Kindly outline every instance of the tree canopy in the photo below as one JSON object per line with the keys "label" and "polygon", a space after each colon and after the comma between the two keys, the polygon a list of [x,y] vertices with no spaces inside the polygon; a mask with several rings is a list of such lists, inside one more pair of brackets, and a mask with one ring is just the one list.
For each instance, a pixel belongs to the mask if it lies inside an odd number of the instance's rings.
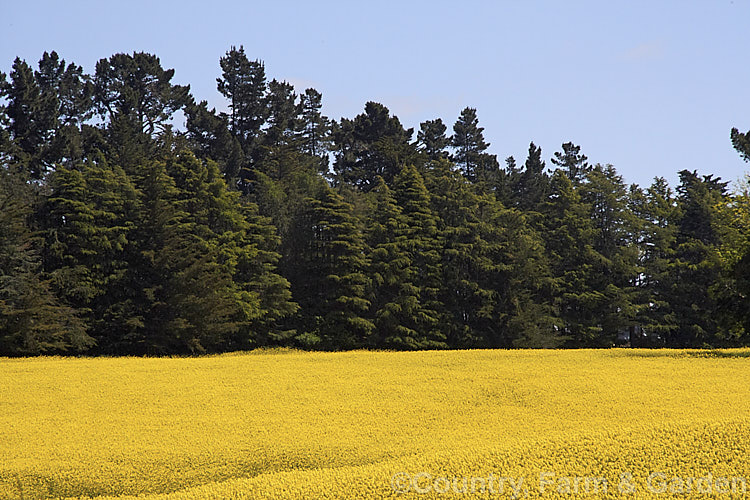
{"label": "tree canopy", "polygon": [[[501,167],[484,136],[477,109],[465,106],[451,128],[441,117],[421,122],[416,134],[383,104],[369,100],[360,115],[333,120],[324,115],[324,96],[314,88],[299,89],[267,74],[264,61],[250,58],[241,45],[218,57],[216,86],[226,101],[214,107],[193,97],[190,85],[175,82],[175,69],[164,68],[156,55],[138,51],[100,59],[92,75],[55,52],[45,52],[35,65],[16,57],[8,74],[0,73],[0,355],[83,354],[185,355],[278,345],[331,350],[365,348],[403,349],[648,346],[703,347],[750,345],[750,206],[747,183],[734,188],[710,174],[681,170],[676,187],[657,177],[650,186],[627,185],[614,165],[590,162],[580,146],[567,141],[549,159],[533,141],[523,163],[508,155]],[[729,144],[750,162],[750,134],[731,128]]]}

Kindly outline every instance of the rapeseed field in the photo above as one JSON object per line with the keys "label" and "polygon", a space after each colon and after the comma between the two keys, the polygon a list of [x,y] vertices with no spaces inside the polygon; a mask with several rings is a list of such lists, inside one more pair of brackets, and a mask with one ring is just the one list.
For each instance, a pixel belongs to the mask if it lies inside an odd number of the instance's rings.
{"label": "rapeseed field", "polygon": [[125,497],[179,499],[270,498],[666,498],[746,497],[750,485],[750,350],[705,352],[631,350],[383,352],[313,353],[281,350],[192,358],[60,358],[0,359],[0,499]]}

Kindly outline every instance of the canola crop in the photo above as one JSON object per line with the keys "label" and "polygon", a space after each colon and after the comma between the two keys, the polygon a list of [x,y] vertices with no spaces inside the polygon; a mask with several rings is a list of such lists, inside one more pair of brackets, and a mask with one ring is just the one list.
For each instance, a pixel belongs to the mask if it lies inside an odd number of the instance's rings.
{"label": "canola crop", "polygon": [[631,350],[371,352],[319,353],[279,350],[192,358],[60,358],[0,359],[0,499],[55,498],[246,499],[263,498],[663,498],[748,497],[750,480],[750,350],[703,351]]}

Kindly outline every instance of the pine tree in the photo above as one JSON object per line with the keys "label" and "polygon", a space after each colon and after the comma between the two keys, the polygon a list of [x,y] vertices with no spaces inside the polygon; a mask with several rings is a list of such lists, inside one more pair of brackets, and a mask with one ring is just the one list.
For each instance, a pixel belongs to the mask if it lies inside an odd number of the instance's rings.
{"label": "pine tree", "polygon": [[240,143],[229,130],[226,117],[216,113],[215,109],[209,110],[206,100],[197,104],[191,103],[185,108],[187,133],[191,144],[191,148],[198,157],[204,160],[210,159],[218,163],[226,181],[230,188],[237,188],[244,159]]}
{"label": "pine tree", "polygon": [[520,190],[521,172],[514,157],[510,156],[505,159],[505,169],[498,170],[497,174],[493,180],[491,186],[484,185],[480,186],[480,190],[487,192],[493,192],[497,200],[507,207],[519,207],[521,202],[520,197]]}
{"label": "pine tree", "polygon": [[546,200],[549,190],[549,177],[545,171],[545,163],[542,159],[542,149],[531,142],[529,146],[528,155],[518,183],[518,207],[524,211],[532,211],[539,212]]}
{"label": "pine tree", "polygon": [[577,146],[571,142],[567,142],[562,145],[562,152],[559,151],[555,152],[555,157],[551,160],[553,164],[563,171],[570,181],[575,185],[582,183],[591,168],[587,162],[588,158],[583,154],[581,154],[581,146]]}
{"label": "pine tree", "polygon": [[135,52],[131,55],[120,53],[98,61],[94,78],[94,95],[99,114],[113,122],[117,118],[125,120],[136,131],[152,136],[157,132],[163,132],[170,127],[168,123],[174,112],[181,109],[190,102],[189,86],[176,85],[171,83],[174,73],[174,69],[163,70],[158,56],[141,52]]}
{"label": "pine tree", "polygon": [[499,166],[496,157],[485,152],[491,145],[485,141],[483,134],[484,128],[478,126],[477,109],[468,107],[463,109],[453,128],[454,133],[451,139],[451,145],[455,151],[452,159],[467,178],[472,182],[487,182],[492,184],[498,174]]}
{"label": "pine tree", "polygon": [[133,219],[137,201],[137,191],[121,168],[111,167],[101,155],[96,161],[90,161],[75,168],[59,167],[50,179],[51,194],[41,207],[40,218],[46,241],[44,256],[45,269],[52,279],[53,287],[64,302],[78,311],[85,320],[91,335],[97,340],[100,349],[107,349],[111,328],[122,328],[118,325],[128,321],[118,314],[127,298],[124,279],[128,268],[126,253],[129,235],[133,229]]}
{"label": "pine tree", "polygon": [[446,348],[446,336],[439,323],[441,316],[440,292],[441,284],[440,251],[441,244],[439,239],[438,220],[431,208],[430,197],[422,177],[414,166],[408,165],[394,178],[394,194],[404,218],[405,249],[410,258],[416,274],[413,281],[419,288],[419,305],[412,310],[416,324],[414,330],[419,337],[393,338],[391,343],[405,349]]}
{"label": "pine tree", "polygon": [[263,140],[266,147],[275,148],[294,146],[297,123],[296,123],[298,107],[296,102],[297,96],[292,85],[286,82],[280,82],[274,79],[268,85],[268,112],[267,127],[265,131]]}
{"label": "pine tree", "polygon": [[699,347],[716,344],[718,330],[715,299],[709,291],[718,282],[721,264],[717,250],[719,241],[715,225],[716,207],[722,202],[727,184],[710,176],[699,177],[697,173],[684,170],[679,173],[680,177],[680,184],[677,188],[677,198],[679,214],[677,224],[675,259],[670,270],[673,277],[672,304],[678,324],[676,336],[667,338],[668,345],[678,347]]}
{"label": "pine tree", "polygon": [[370,284],[366,274],[367,265],[362,231],[353,213],[353,207],[331,188],[325,186],[317,198],[307,200],[307,209],[298,215],[294,234],[297,239],[297,250],[286,264],[286,273],[292,284],[293,297],[300,303],[301,309],[296,340],[302,345],[334,350],[361,347],[370,339],[375,325],[366,317],[370,304],[367,295]]}
{"label": "pine tree", "polygon": [[54,51],[50,53],[45,52],[39,62],[39,70],[34,73],[39,86],[41,98],[48,117],[47,121],[52,128],[48,130],[43,152],[43,161],[50,171],[54,164],[70,165],[84,158],[84,147],[81,128],[93,113],[93,85],[89,76],[83,73],[82,67],[74,64],[66,64]]}
{"label": "pine tree", "polygon": [[297,307],[291,300],[290,284],[276,272],[278,238],[276,231],[268,219],[258,215],[256,206],[241,202],[239,193],[230,191],[224,182],[216,164],[197,160],[191,153],[184,152],[168,160],[166,167],[178,190],[176,201],[180,209],[186,213],[185,222],[189,224],[190,233],[198,238],[216,254],[218,262],[232,279],[231,288],[239,315],[234,320],[239,324],[234,348],[244,348],[276,342],[283,339],[284,332],[279,326],[279,322],[296,311]]}
{"label": "pine tree", "polygon": [[54,114],[49,99],[44,99],[31,67],[23,60],[15,58],[10,75],[10,82],[5,81],[0,91],[0,97],[4,97],[8,101],[6,112],[9,122],[8,133],[15,146],[13,150],[13,162],[19,165],[29,174],[32,179],[39,180],[45,177],[50,166],[44,159],[43,149],[49,138],[50,131],[54,129]]}
{"label": "pine tree", "polygon": [[602,327],[598,312],[606,305],[607,297],[604,290],[595,287],[593,279],[603,257],[594,248],[596,231],[590,218],[590,207],[583,202],[579,193],[563,171],[559,169],[553,173],[551,181],[551,194],[545,210],[545,244],[550,257],[552,273],[555,280],[558,313],[563,326],[563,336],[568,338],[568,344],[575,347],[603,345]]}
{"label": "pine tree", "polygon": [[310,159],[304,158],[299,148],[297,132],[297,116],[298,108],[293,87],[289,83],[272,80],[268,86],[268,116],[267,125],[259,140],[253,160],[254,164],[253,176],[261,172],[278,181],[285,177],[301,163],[309,163]]}
{"label": "pine tree", "polygon": [[21,180],[17,174],[13,174],[4,169],[0,169],[0,355],[29,355],[47,353],[62,353],[68,351],[84,351],[93,345],[93,339],[87,334],[84,324],[73,309],[62,304],[52,292],[49,281],[43,277],[39,250],[40,240],[34,234],[28,224],[31,219],[31,196],[29,186]]}
{"label": "pine tree", "polygon": [[745,161],[750,162],[750,131],[743,133],[739,132],[738,128],[732,128],[730,135],[732,144],[733,146]]}
{"label": "pine tree", "polygon": [[450,143],[450,139],[446,135],[447,127],[439,117],[437,119],[425,121],[420,124],[420,131],[418,132],[417,141],[419,145],[419,149],[427,155],[428,159],[433,161],[447,158],[448,154],[446,150]]}
{"label": "pine tree", "polygon": [[359,115],[352,120],[344,119],[333,127],[333,138],[336,158],[334,169],[337,182],[355,186],[360,190],[366,192],[374,187],[378,176],[383,177],[387,184],[391,184],[403,165],[414,159],[416,155],[415,146],[409,142],[414,129],[404,129],[396,116],[390,116],[389,109],[379,103],[368,102],[365,107],[365,113]]}
{"label": "pine tree", "polygon": [[637,321],[643,329],[645,338],[636,340],[631,336],[631,345],[636,346],[640,340],[652,345],[663,345],[667,339],[674,338],[678,328],[677,319],[672,304],[674,285],[674,276],[671,271],[676,245],[676,232],[677,212],[673,192],[664,178],[657,177],[643,195],[640,202],[638,194],[630,194],[631,210],[641,223],[641,235],[639,239],[641,276],[638,285],[640,297],[637,302],[643,306],[637,311]]}
{"label": "pine tree", "polygon": [[373,200],[371,213],[368,218],[367,243],[370,249],[370,264],[368,273],[373,281],[372,303],[371,310],[376,332],[367,345],[377,348],[390,347],[401,348],[418,343],[420,336],[416,319],[419,308],[419,286],[415,283],[416,273],[408,247],[406,228],[406,222],[392,192],[380,176],[372,192]]}
{"label": "pine tree", "polygon": [[318,172],[324,175],[328,174],[329,163],[328,154],[331,144],[330,134],[332,125],[330,119],[321,113],[322,103],[322,94],[313,88],[308,88],[300,97],[298,116],[300,143],[302,152],[316,159]]}
{"label": "pine tree", "polygon": [[265,68],[264,64],[259,60],[251,61],[247,58],[243,45],[238,49],[233,46],[220,61],[222,72],[222,77],[217,79],[217,88],[219,92],[230,100],[230,126],[232,131],[239,140],[247,157],[255,158],[255,152],[261,133],[261,128],[268,118],[267,87]]}
{"label": "pine tree", "polygon": [[[11,160],[12,143],[10,139],[9,128],[10,120],[7,114],[7,106],[3,104],[2,99],[0,99],[0,161],[4,164],[9,164]],[[0,71],[0,98],[4,98],[8,83],[6,74]]]}

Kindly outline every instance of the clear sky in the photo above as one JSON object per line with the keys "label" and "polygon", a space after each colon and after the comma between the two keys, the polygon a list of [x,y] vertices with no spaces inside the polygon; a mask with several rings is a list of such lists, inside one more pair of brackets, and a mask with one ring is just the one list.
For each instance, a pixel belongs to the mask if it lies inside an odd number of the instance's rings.
{"label": "clear sky", "polygon": [[716,174],[727,180],[737,179],[750,169],[730,146],[730,127],[750,130],[750,0],[662,1],[448,1],[188,1],[0,1],[0,70],[7,73],[16,55],[34,65],[46,49],[93,72],[96,61],[118,52],[146,51],[160,56],[163,67],[176,69],[174,83],[189,84],[195,97],[223,110],[227,107],[214,82],[220,74],[218,61],[232,45],[244,45],[249,58],[264,60],[268,77],[291,82],[300,92],[311,85],[324,94],[324,112],[333,119],[356,116],[370,99],[384,104],[408,127],[419,128],[419,122],[440,116],[450,129],[464,106],[475,107],[491,148],[501,161],[510,154],[523,164],[530,140],[541,146],[546,160],[567,140],[579,144],[591,162],[612,163],[627,181],[647,185],[655,175],[666,177],[674,186],[681,168]]}

